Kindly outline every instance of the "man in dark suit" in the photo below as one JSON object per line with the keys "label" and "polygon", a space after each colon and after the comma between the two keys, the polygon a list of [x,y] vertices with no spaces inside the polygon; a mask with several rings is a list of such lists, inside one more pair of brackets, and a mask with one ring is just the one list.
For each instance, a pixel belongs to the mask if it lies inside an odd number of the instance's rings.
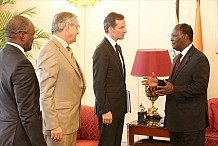
{"label": "man in dark suit", "polygon": [[35,31],[32,22],[28,18],[21,16],[15,16],[10,19],[6,25],[6,43],[4,47],[0,52],[0,146],[46,146],[43,136],[42,131],[41,117],[39,105],[39,87],[36,75],[33,67],[29,60],[25,57],[24,52],[31,50],[31,47],[34,39],[34,35]]}
{"label": "man in dark suit", "polygon": [[[208,60],[206,56],[192,45],[193,37],[193,31],[190,25],[186,24],[177,24],[174,29],[171,36],[172,47],[176,50],[182,52],[174,60],[174,61],[168,81],[164,80],[164,82],[158,81],[158,89],[160,89],[156,92],[160,95],[166,95],[165,118],[165,124],[170,134],[170,140],[172,146],[204,146],[205,134],[205,130],[208,125],[208,120],[207,97],[207,90],[210,72],[210,68]],[[149,85],[157,83],[157,78],[154,76],[149,78],[145,84]],[[175,65],[180,61],[181,62],[179,65]],[[182,55],[181,59],[178,57]]]}
{"label": "man in dark suit", "polygon": [[123,40],[124,36],[127,31],[125,27],[126,26],[125,21],[123,15],[112,12],[105,18],[104,23],[104,28],[106,35],[102,41],[97,47],[94,53],[93,58],[93,86],[96,99],[95,100],[95,114],[97,114],[99,119],[99,123],[100,135],[99,146],[120,146],[121,144],[125,113],[127,112],[126,97],[125,71],[125,65],[120,46],[117,44],[117,40]]}

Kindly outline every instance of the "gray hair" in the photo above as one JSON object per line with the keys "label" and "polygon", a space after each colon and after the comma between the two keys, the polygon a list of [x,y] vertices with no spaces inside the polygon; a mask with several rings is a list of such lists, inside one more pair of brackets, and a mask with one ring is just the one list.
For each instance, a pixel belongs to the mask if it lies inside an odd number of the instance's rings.
{"label": "gray hair", "polygon": [[62,12],[60,13],[55,15],[52,22],[51,30],[52,34],[56,32],[61,32],[64,28],[67,22],[68,23],[73,24],[74,22],[73,23],[73,18],[77,18],[77,16],[72,13],[68,12]]}

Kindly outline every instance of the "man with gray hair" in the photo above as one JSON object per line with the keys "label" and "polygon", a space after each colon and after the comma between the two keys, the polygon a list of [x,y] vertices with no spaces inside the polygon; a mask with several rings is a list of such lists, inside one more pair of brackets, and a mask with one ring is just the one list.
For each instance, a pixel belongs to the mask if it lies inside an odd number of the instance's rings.
{"label": "man with gray hair", "polygon": [[79,32],[79,27],[77,18],[74,14],[67,12],[62,12],[55,15],[53,19],[51,31],[52,32],[52,36],[51,40],[46,43],[41,49],[37,57],[37,76],[39,80],[40,88],[40,100],[43,117],[43,131],[48,146],[75,146],[76,141],[77,131],[79,127],[80,120],[80,112],[81,100],[86,88],[85,81],[82,71],[71,50],[69,45],[76,41],[76,37]]}
{"label": "man with gray hair", "polygon": [[47,146],[43,137],[42,130],[41,115],[39,105],[39,86],[35,71],[30,61],[25,56],[24,52],[31,50],[35,32],[33,23],[26,17],[17,15],[12,17],[6,24],[6,43],[4,47],[0,52],[0,146]]}

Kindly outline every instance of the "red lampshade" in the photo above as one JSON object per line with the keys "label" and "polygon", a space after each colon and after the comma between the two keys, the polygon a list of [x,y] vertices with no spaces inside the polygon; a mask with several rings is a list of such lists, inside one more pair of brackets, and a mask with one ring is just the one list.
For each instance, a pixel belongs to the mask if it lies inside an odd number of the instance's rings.
{"label": "red lampshade", "polygon": [[153,71],[155,75],[161,77],[165,76],[169,76],[170,69],[172,64],[170,58],[168,51],[169,50],[159,49],[140,49],[138,50],[137,50],[134,62],[131,73],[131,75],[139,77],[147,76],[151,76],[152,74]]}

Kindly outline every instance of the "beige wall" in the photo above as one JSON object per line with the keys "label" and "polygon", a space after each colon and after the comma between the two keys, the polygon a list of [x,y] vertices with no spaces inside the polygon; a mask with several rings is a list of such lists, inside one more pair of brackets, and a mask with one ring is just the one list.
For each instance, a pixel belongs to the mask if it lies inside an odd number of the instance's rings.
{"label": "beige wall", "polygon": [[[81,26],[80,33],[77,38],[78,41],[72,45],[73,50],[76,57],[83,69],[87,82],[87,90],[82,103],[87,105],[94,106],[94,95],[92,87],[92,55],[97,44],[102,40],[104,35],[103,26],[103,20],[108,13],[114,11],[125,15],[127,32],[124,40],[118,42],[122,47],[125,58],[127,73],[127,88],[131,91],[132,109],[132,113],[126,115],[125,123],[137,119],[138,105],[142,102],[147,109],[150,105],[149,100],[145,97],[144,88],[140,83],[142,79],[131,76],[130,74],[135,55],[137,49],[156,48],[161,48],[168,49],[171,47],[170,42],[170,38],[171,32],[174,26],[174,9],[175,7],[174,0],[103,0],[92,7],[76,7],[63,0],[17,0],[16,5],[8,6],[3,9],[18,10],[22,10],[29,7],[37,7],[37,14],[31,19],[35,25],[49,32],[50,32],[50,26],[52,18],[55,14],[64,11],[74,12],[78,17],[80,26]],[[217,4],[216,0],[201,0],[201,15],[203,32],[204,52],[210,61],[211,69],[210,82],[208,90],[208,98],[218,97],[218,90],[215,84],[218,83],[217,65],[218,59],[218,54],[216,54],[217,30]],[[180,23],[184,22],[189,24],[194,28],[195,8],[195,0],[180,0]],[[164,111],[165,97],[159,97],[155,104],[159,109],[159,114],[164,115]],[[126,125],[124,129],[123,141],[126,141]],[[35,63],[35,56],[31,62]]]}

